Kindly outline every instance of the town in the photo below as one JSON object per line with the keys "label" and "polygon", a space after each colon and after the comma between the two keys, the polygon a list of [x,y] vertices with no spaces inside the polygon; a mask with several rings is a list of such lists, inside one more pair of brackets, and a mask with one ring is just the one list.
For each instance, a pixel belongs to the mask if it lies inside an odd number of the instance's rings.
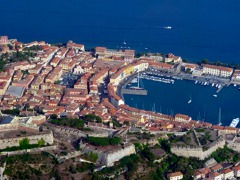
{"label": "town", "polygon": [[[228,67],[209,64],[205,62],[196,64],[185,62],[182,58],[171,53],[166,55],[162,54],[147,53],[142,55],[136,54],[135,50],[125,49],[117,50],[104,47],[97,47],[93,50],[86,50],[84,45],[70,41],[65,44],[49,44],[44,41],[25,43],[20,42],[16,39],[10,39],[6,36],[0,36],[0,111],[0,122],[1,140],[0,147],[0,165],[0,179],[30,179],[42,176],[46,178],[58,177],[59,173],[67,179],[71,178],[80,179],[87,176],[94,178],[114,178],[118,176],[134,179],[141,178],[145,179],[152,175],[157,179],[232,179],[240,177],[240,140],[238,136],[240,132],[238,128],[196,120],[186,114],[164,114],[128,106],[124,101],[121,89],[124,84],[141,73],[149,71],[163,74],[170,77],[188,79],[197,82],[205,82],[219,84],[218,92],[225,86],[240,84],[240,70]],[[18,172],[12,162],[25,157],[25,161],[36,160],[31,154],[37,154],[49,167],[37,165],[31,162],[32,166],[25,168],[26,172],[31,171],[34,175],[30,177],[29,173]],[[172,163],[177,159],[182,160],[186,166],[171,167],[165,163]],[[143,165],[136,168],[136,164],[142,164]],[[54,168],[57,163],[59,168]],[[152,168],[156,164],[157,169]]]}

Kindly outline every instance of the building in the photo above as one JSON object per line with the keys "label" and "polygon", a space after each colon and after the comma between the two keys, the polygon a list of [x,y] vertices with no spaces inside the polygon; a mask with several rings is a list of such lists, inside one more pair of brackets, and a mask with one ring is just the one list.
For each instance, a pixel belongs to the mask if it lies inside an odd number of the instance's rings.
{"label": "building", "polygon": [[222,77],[230,77],[232,75],[233,71],[233,70],[234,69],[221,66],[218,66],[206,64],[204,64],[203,67],[203,73],[205,74],[217,76]]}
{"label": "building", "polygon": [[8,38],[8,36],[0,36],[0,44],[8,44],[9,43]]}
{"label": "building", "polygon": [[175,121],[182,122],[189,122],[193,119],[192,118],[186,115],[180,114],[176,114],[175,117]]}
{"label": "building", "polygon": [[168,179],[171,180],[179,180],[183,179],[183,174],[179,171],[177,172],[176,172],[168,174]]}
{"label": "building", "polygon": [[233,167],[234,176],[238,178],[240,177],[240,165],[238,166]]}
{"label": "building", "polygon": [[222,172],[224,180],[233,179],[234,177],[234,171],[228,168],[226,170],[225,168]]}

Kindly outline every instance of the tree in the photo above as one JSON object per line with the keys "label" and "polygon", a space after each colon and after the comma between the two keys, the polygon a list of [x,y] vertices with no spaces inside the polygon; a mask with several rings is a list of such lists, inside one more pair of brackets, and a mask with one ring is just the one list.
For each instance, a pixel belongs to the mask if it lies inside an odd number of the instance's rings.
{"label": "tree", "polygon": [[38,146],[42,146],[45,145],[45,141],[42,137],[38,142]]}
{"label": "tree", "polygon": [[168,153],[172,152],[171,151],[171,146],[169,142],[167,140],[163,139],[159,139],[159,144],[161,145],[161,149],[162,148]]}
{"label": "tree", "polygon": [[53,119],[57,119],[59,117],[55,114],[53,114],[49,116],[51,117],[49,118]]}
{"label": "tree", "polygon": [[186,69],[186,73],[191,74],[191,70],[192,69],[188,68]]}
{"label": "tree", "polygon": [[98,154],[91,151],[89,154],[90,159],[92,162],[96,162],[98,158]]}
{"label": "tree", "polygon": [[204,59],[201,61],[204,65],[205,64],[209,63],[209,60],[208,59]]}
{"label": "tree", "polygon": [[20,139],[19,144],[20,148],[23,149],[27,148],[29,145],[29,139],[27,138],[25,138],[21,140]]}

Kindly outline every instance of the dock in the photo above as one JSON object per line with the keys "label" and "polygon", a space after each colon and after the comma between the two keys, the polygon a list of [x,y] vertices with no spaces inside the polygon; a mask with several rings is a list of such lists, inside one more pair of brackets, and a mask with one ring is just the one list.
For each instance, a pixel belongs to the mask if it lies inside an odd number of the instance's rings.
{"label": "dock", "polygon": [[121,91],[122,94],[139,95],[147,95],[147,90],[141,89],[136,89],[138,90],[134,89],[127,89],[123,88]]}
{"label": "dock", "polygon": [[219,89],[218,87],[218,90],[215,92],[218,93],[222,90],[223,86],[222,85]]}

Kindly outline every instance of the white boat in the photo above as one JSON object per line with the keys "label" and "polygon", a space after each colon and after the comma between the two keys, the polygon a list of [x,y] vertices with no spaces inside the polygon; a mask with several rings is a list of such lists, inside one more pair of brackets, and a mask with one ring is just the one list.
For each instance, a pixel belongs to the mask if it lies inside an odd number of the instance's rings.
{"label": "white boat", "polygon": [[139,81],[137,80],[139,79],[135,78],[133,79],[132,79],[131,83],[137,83]]}
{"label": "white boat", "polygon": [[207,82],[205,82],[204,85],[205,87],[207,84]]}
{"label": "white boat", "polygon": [[126,45],[127,44],[124,39],[123,44]]}
{"label": "white boat", "polygon": [[218,87],[218,84],[216,84],[216,87]]}
{"label": "white boat", "polygon": [[230,127],[236,127],[238,124],[240,120],[239,118],[234,118],[236,119],[233,119],[230,125]]}
{"label": "white boat", "polygon": [[172,29],[172,27],[170,26],[167,26],[163,28],[167,29]]}
{"label": "white boat", "polygon": [[217,95],[215,94],[212,96],[217,97]]}
{"label": "white boat", "polygon": [[129,89],[138,90],[145,90],[143,88],[135,86],[131,86],[130,88],[129,86]]}
{"label": "white boat", "polygon": [[216,84],[212,83],[212,87]]}
{"label": "white boat", "polygon": [[196,80],[195,83],[196,84],[199,82]]}
{"label": "white boat", "polygon": [[238,85],[234,84],[234,88],[235,87]]}
{"label": "white boat", "polygon": [[189,98],[188,104],[190,104],[192,101],[191,94],[190,96],[190,100]]}

